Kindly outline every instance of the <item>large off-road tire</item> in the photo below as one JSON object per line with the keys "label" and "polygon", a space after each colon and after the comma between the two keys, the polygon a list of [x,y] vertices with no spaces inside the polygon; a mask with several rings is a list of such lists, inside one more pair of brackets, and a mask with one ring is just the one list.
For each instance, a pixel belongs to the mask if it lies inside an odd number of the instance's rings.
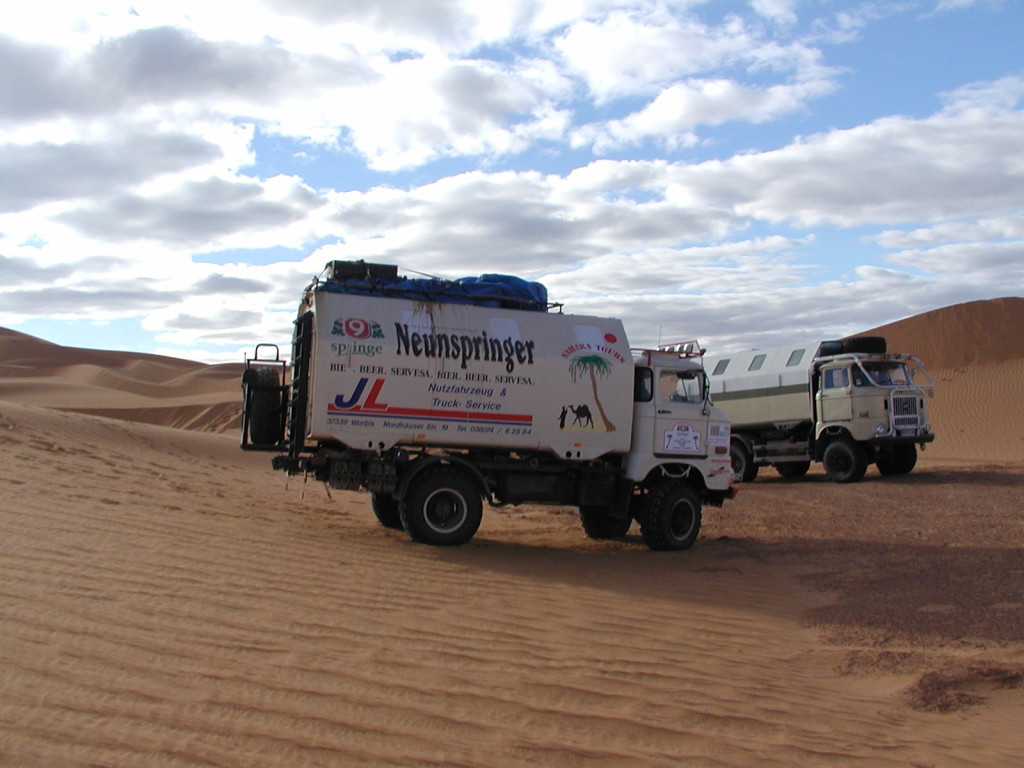
{"label": "large off-road tire", "polygon": [[254,367],[245,372],[247,385],[249,389],[248,418],[249,441],[255,445],[276,445],[283,437],[284,413],[284,401],[276,367]]}
{"label": "large off-road tire", "polygon": [[385,527],[391,529],[402,530],[403,526],[399,504],[394,498],[387,494],[375,493],[371,495],[371,505],[374,513],[380,524]]}
{"label": "large off-road tire", "polygon": [[473,479],[465,472],[449,465],[440,465],[424,470],[412,481],[405,498],[399,505],[402,526],[414,541],[440,546],[461,545],[470,540],[478,530],[482,517],[482,501],[480,491]]}
{"label": "large off-road tire", "polygon": [[794,479],[802,477],[808,473],[810,466],[810,461],[799,461],[797,462],[780,462],[774,465],[775,469],[781,477],[788,479]]}
{"label": "large off-road tire", "polygon": [[914,445],[899,445],[882,449],[876,460],[876,465],[880,473],[884,475],[897,475],[910,473],[916,465],[917,459],[917,451]]}
{"label": "large off-road tire", "polygon": [[850,483],[857,482],[863,478],[868,465],[865,453],[861,446],[846,438],[839,438],[830,443],[826,448],[823,455],[823,462],[826,474],[829,480],[838,483]]}
{"label": "large off-road tire", "polygon": [[698,536],[702,519],[700,499],[690,486],[676,480],[663,480],[648,493],[646,506],[641,521],[641,534],[648,547],[653,550],[683,550],[692,546]]}
{"label": "large off-road tire", "polygon": [[738,440],[733,440],[730,444],[730,456],[733,473],[733,482],[752,482],[757,476],[759,467],[755,464],[751,453],[744,443]]}
{"label": "large off-road tire", "polygon": [[620,518],[611,516],[608,507],[602,506],[580,506],[580,516],[582,525],[587,536],[592,539],[598,540],[620,538],[626,535],[633,520],[628,516]]}

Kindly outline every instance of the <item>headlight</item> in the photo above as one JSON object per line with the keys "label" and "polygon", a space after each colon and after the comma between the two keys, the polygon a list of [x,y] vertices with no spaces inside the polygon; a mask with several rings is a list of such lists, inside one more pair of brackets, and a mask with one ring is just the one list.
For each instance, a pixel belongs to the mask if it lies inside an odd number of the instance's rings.
{"label": "headlight", "polygon": [[887,428],[885,424],[880,423],[876,425],[875,430],[876,434],[880,436],[885,434],[887,432]]}

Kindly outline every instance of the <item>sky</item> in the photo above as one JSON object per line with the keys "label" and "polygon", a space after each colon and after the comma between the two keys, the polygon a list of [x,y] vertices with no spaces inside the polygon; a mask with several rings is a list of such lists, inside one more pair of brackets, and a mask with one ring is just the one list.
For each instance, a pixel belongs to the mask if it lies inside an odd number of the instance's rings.
{"label": "sky", "polygon": [[949,305],[1024,293],[1024,0],[251,0],[239,4],[212,0],[38,0],[6,15],[0,36],[0,325],[62,345],[163,354],[210,363],[241,362],[257,343],[288,345],[301,290],[333,259],[395,264],[405,273],[454,278],[499,272],[541,282],[567,313],[622,318],[633,347],[697,339],[712,353],[842,336]]}

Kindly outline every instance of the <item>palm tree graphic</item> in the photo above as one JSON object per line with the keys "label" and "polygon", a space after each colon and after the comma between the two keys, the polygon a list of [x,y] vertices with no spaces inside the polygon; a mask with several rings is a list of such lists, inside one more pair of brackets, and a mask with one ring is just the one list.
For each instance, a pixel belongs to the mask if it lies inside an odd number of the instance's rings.
{"label": "palm tree graphic", "polygon": [[609,362],[604,358],[598,355],[578,355],[570,360],[570,373],[574,383],[585,374],[589,375],[596,407],[604,425],[605,431],[610,432],[616,431],[615,425],[610,422],[601,403],[598,395],[597,378],[606,378],[611,374],[612,368]]}

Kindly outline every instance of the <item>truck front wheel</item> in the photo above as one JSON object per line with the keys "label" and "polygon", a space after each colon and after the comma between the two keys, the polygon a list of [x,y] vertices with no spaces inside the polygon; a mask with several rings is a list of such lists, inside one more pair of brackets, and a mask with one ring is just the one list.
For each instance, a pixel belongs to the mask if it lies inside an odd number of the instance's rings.
{"label": "truck front wheel", "polygon": [[898,445],[882,449],[877,457],[876,465],[880,473],[884,475],[897,475],[910,473],[916,465],[917,457],[917,452],[914,445]]}
{"label": "truck front wheel", "polygon": [[730,456],[733,473],[733,482],[752,482],[757,476],[759,467],[755,464],[751,453],[744,443],[734,439],[730,444]]}
{"label": "truck front wheel", "polygon": [[701,522],[701,504],[694,490],[689,486],[674,480],[664,480],[653,488],[648,496],[646,507],[641,522],[641,533],[646,544],[651,550],[683,550],[692,546],[699,533]]}
{"label": "truck front wheel", "polygon": [[406,496],[399,508],[403,527],[414,541],[443,546],[464,544],[474,536],[479,527],[482,517],[482,502],[480,493],[473,480],[462,471],[451,466],[441,465],[424,471],[413,480]]}
{"label": "truck front wheel", "polygon": [[839,438],[830,443],[826,448],[823,455],[823,462],[826,474],[831,481],[838,483],[852,483],[861,480],[866,472],[867,464],[867,459],[862,448],[851,440],[844,438]]}

